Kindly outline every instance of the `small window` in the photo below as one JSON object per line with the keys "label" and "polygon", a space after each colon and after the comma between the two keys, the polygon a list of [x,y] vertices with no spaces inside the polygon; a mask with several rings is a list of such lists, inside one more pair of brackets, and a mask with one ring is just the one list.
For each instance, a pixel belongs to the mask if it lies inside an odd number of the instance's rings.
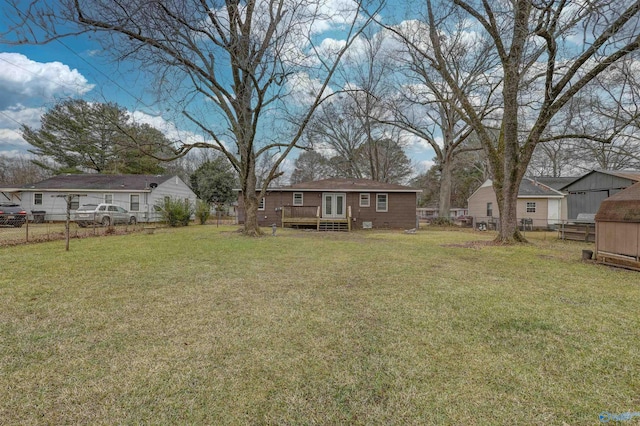
{"label": "small window", "polygon": [[132,195],[134,194],[130,195],[130,211],[138,211],[140,210],[140,206],[139,195]]}
{"label": "small window", "polygon": [[370,207],[370,194],[368,193],[361,193],[359,199],[359,206],[362,207]]}
{"label": "small window", "polygon": [[526,205],[526,212],[529,213],[535,213],[536,211],[536,202],[527,202]]}
{"label": "small window", "polygon": [[79,198],[77,197],[73,197],[70,204],[70,210],[77,210],[79,207]]}
{"label": "small window", "polygon": [[265,210],[265,199],[264,197],[260,199],[258,207],[258,210]]}
{"label": "small window", "polygon": [[43,194],[41,193],[34,193],[34,205],[42,205],[43,203]]}
{"label": "small window", "polygon": [[303,193],[293,193],[293,205],[296,206],[302,206],[303,204]]}
{"label": "small window", "polygon": [[388,210],[388,195],[386,194],[377,194],[377,198],[376,211],[379,212],[387,212]]}
{"label": "small window", "polygon": [[104,203],[111,204],[113,203],[113,195],[111,194],[104,194]]}
{"label": "small window", "polygon": [[488,202],[486,208],[486,216],[489,217],[493,217],[492,203],[490,202]]}

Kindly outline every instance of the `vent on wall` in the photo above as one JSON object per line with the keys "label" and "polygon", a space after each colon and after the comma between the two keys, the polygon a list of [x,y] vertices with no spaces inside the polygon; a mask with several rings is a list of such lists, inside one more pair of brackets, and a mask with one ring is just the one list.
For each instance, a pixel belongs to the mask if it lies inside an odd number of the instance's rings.
{"label": "vent on wall", "polygon": [[363,229],[372,229],[372,222],[370,221],[363,221],[362,223]]}

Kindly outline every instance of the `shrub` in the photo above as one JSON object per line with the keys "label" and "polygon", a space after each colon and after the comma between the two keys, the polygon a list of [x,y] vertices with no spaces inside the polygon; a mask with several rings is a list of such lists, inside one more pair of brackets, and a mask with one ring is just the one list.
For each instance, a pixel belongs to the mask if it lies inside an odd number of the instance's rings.
{"label": "shrub", "polygon": [[196,203],[196,208],[195,212],[196,216],[199,220],[201,225],[203,225],[206,223],[210,216],[210,206],[207,202],[200,200],[199,199]]}
{"label": "shrub", "polygon": [[450,218],[446,217],[438,217],[431,220],[431,224],[441,226],[448,226],[453,225],[453,221]]}
{"label": "shrub", "polygon": [[171,197],[172,198],[165,198],[164,201],[155,206],[156,210],[160,212],[164,221],[171,227],[183,226],[187,226],[194,211],[193,205],[190,201]]}

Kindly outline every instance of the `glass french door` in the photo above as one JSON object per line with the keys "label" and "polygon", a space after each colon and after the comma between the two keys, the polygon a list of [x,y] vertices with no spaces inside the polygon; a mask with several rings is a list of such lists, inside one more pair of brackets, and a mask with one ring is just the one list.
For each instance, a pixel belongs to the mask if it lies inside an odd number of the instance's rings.
{"label": "glass french door", "polygon": [[346,194],[342,193],[323,193],[323,203],[322,216],[323,218],[340,219],[346,217]]}

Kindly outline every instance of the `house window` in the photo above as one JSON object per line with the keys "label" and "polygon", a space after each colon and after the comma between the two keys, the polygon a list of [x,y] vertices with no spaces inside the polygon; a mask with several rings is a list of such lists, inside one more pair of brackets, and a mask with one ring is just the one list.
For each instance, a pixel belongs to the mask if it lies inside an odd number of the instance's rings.
{"label": "house window", "polygon": [[137,195],[132,195],[134,194],[130,195],[130,211],[139,211],[140,209],[140,196],[136,194]]}
{"label": "house window", "polygon": [[71,200],[70,206],[70,210],[77,210],[79,207],[79,197],[73,197]]}
{"label": "house window", "polygon": [[34,193],[34,199],[33,204],[36,205],[42,205],[43,203],[43,194],[41,193]]}
{"label": "house window", "polygon": [[493,217],[492,203],[490,202],[487,203],[486,212],[486,216],[489,217]]}
{"label": "house window", "polygon": [[359,206],[362,207],[370,207],[370,194],[368,193],[360,193],[359,202]]}
{"label": "house window", "polygon": [[265,199],[264,197],[260,199],[258,207],[258,210],[260,210],[264,211],[265,209]]}
{"label": "house window", "polygon": [[388,210],[388,195],[386,194],[377,194],[377,198],[376,211],[379,212],[387,212]]}
{"label": "house window", "polygon": [[113,202],[113,195],[111,194],[104,194],[104,203],[108,204],[112,204]]}
{"label": "house window", "polygon": [[536,211],[536,202],[527,202],[526,205],[526,212],[529,213],[535,213]]}
{"label": "house window", "polygon": [[302,206],[303,204],[303,193],[293,193],[293,205],[296,206]]}

